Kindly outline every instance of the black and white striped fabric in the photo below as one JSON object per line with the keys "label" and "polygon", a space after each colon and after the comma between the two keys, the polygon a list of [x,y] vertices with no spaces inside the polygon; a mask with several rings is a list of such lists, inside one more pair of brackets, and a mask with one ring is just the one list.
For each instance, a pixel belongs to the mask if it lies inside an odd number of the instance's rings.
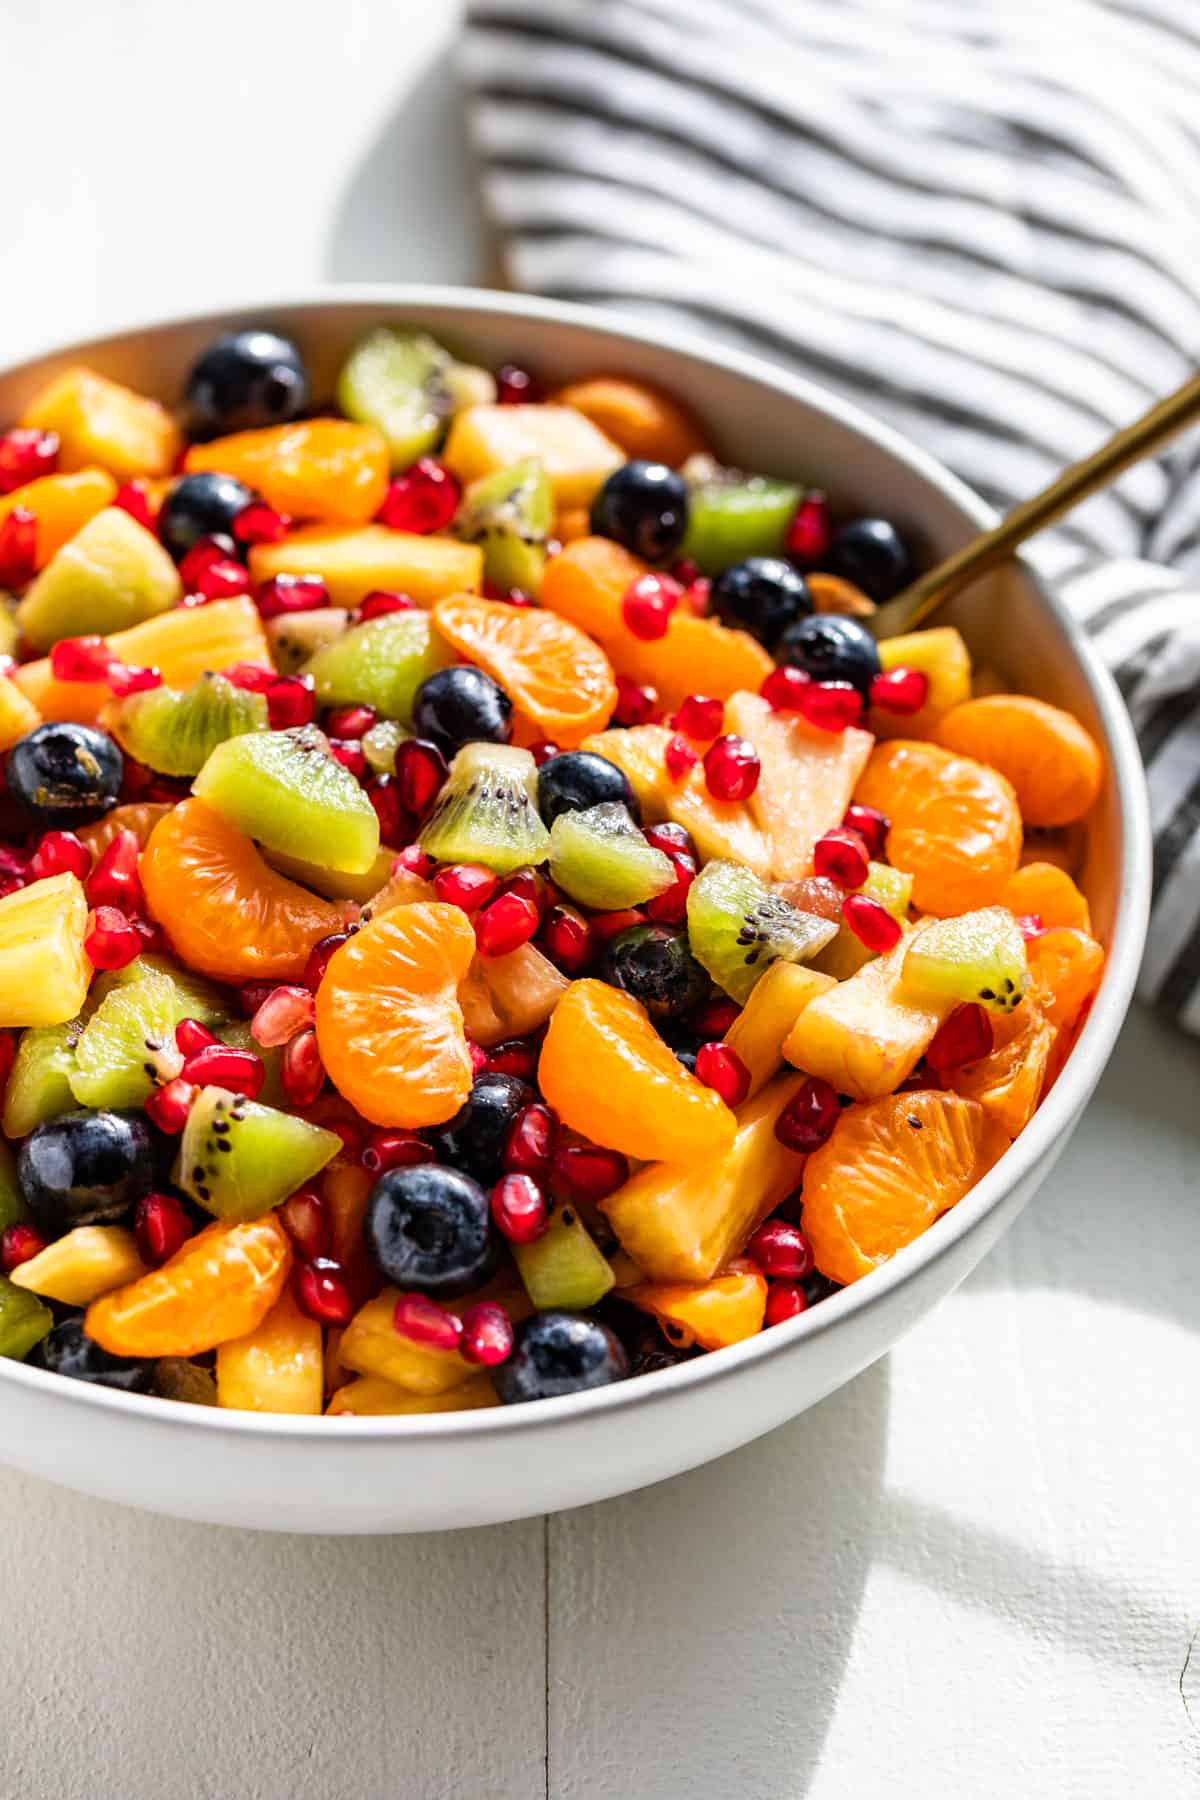
{"label": "black and white striped fabric", "polygon": [[[716,336],[802,370],[900,426],[1001,509],[1026,496],[1186,377],[1200,354],[1200,7],[1195,0],[469,0],[463,60],[486,195],[514,285],[568,299],[610,303]],[[1032,553],[1089,628],[1125,692],[1147,759],[1156,841],[1154,912],[1141,992],[1200,1033],[1200,434],[1193,433],[1082,507]]]}

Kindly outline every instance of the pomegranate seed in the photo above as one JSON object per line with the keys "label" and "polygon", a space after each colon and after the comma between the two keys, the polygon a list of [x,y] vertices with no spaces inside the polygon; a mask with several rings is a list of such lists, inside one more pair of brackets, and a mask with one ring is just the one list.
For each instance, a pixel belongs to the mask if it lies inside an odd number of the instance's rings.
{"label": "pomegranate seed", "polygon": [[598,1202],[617,1190],[629,1177],[628,1159],[620,1152],[593,1146],[563,1146],[556,1152],[553,1163],[552,1182],[556,1189],[562,1188],[579,1198]]}
{"label": "pomegranate seed", "polygon": [[[533,868],[525,868],[517,871],[504,882],[502,891],[504,895],[512,894],[528,901],[536,907],[540,918],[549,903],[551,883]],[[558,889],[553,891],[556,898]]]}
{"label": "pomegranate seed", "polygon": [[284,615],[308,612],[329,607],[331,599],[325,582],[319,577],[281,574],[261,584],[255,591],[255,603],[262,619],[270,619]]}
{"label": "pomegranate seed", "polygon": [[255,1042],[263,1048],[277,1047],[285,1044],[301,1030],[313,1024],[315,1010],[313,996],[309,989],[299,986],[282,985],[273,989],[252,1017],[251,1034]]}
{"label": "pomegranate seed", "polygon": [[312,677],[300,675],[277,676],[266,690],[269,725],[274,730],[282,730],[307,725],[314,718],[316,708]]}
{"label": "pomegranate seed", "polygon": [[202,597],[205,602],[237,596],[249,592],[250,582],[246,568],[231,556],[212,538],[202,538],[183,558],[178,569],[185,592]]}
{"label": "pomegranate seed", "polygon": [[403,1295],[397,1302],[393,1314],[393,1325],[398,1334],[434,1349],[453,1350],[458,1347],[462,1333],[461,1319],[422,1294]]}
{"label": "pomegranate seed", "polygon": [[804,1233],[796,1226],[782,1219],[770,1219],[756,1230],[748,1242],[746,1253],[768,1277],[779,1277],[802,1282],[813,1270],[815,1263],[812,1248]]}
{"label": "pomegranate seed", "polygon": [[384,1129],[373,1132],[361,1154],[362,1165],[374,1176],[393,1168],[414,1166],[436,1160],[432,1148],[415,1133],[396,1129]]}
{"label": "pomegranate seed", "polygon": [[125,511],[147,531],[156,532],[158,511],[146,482],[140,479],[135,479],[120,486],[112,505]]}
{"label": "pomegranate seed", "polygon": [[342,1142],[342,1151],[338,1153],[339,1158],[345,1157],[352,1161],[359,1161],[367,1137],[369,1128],[364,1120],[355,1115],[351,1118],[341,1117],[330,1118],[322,1121],[324,1126],[338,1135]]}
{"label": "pomegranate seed", "polygon": [[365,791],[378,817],[382,842],[386,844],[402,843],[409,834],[409,819],[394,777],[382,773],[367,783]]}
{"label": "pomegranate seed", "polygon": [[118,660],[102,636],[88,635],[83,637],[62,639],[53,646],[50,652],[51,673],[56,680],[68,682],[106,682],[111,668]]}
{"label": "pomegranate seed", "polygon": [[540,948],[553,964],[569,977],[579,975],[589,967],[593,959],[595,947],[591,925],[576,911],[563,905],[552,909],[547,915],[538,939]]}
{"label": "pomegranate seed", "polygon": [[739,1055],[728,1044],[721,1041],[710,1041],[702,1044],[697,1052],[695,1072],[698,1080],[719,1094],[729,1107],[736,1107],[746,1098],[750,1083],[749,1071]]}
{"label": "pomegranate seed", "polygon": [[243,985],[238,989],[236,994],[238,1005],[243,1017],[251,1019],[260,1007],[275,989],[277,983],[269,981],[260,981]]}
{"label": "pomegranate seed", "polygon": [[54,473],[58,465],[59,441],[56,433],[27,428],[16,427],[0,435],[0,494],[7,494],[36,479]]}
{"label": "pomegranate seed", "polygon": [[343,740],[359,740],[378,722],[378,714],[374,708],[368,705],[358,704],[334,708],[326,713],[322,727],[331,737]]}
{"label": "pomegranate seed", "polygon": [[862,698],[857,689],[845,682],[810,682],[799,698],[798,710],[807,722],[815,728],[832,732],[839,732],[856,724],[860,718],[863,710]]}
{"label": "pomegranate seed", "polygon": [[435,744],[414,737],[401,743],[395,752],[395,781],[400,799],[406,810],[417,819],[423,819],[437,798],[448,772],[446,760]]}
{"label": "pomegranate seed", "polygon": [[197,1019],[185,1017],[175,1028],[175,1043],[180,1052],[187,1057],[220,1042],[219,1038]]}
{"label": "pomegranate seed", "polygon": [[538,1053],[533,1045],[522,1039],[513,1039],[500,1044],[488,1052],[486,1068],[488,1073],[501,1073],[513,1075],[528,1082],[532,1082],[536,1072]]}
{"label": "pomegranate seed", "polygon": [[684,699],[674,719],[674,724],[676,728],[697,741],[706,742],[716,737],[723,729],[725,708],[723,699],[692,694]]}
{"label": "pomegranate seed", "polygon": [[194,1085],[179,1078],[175,1078],[150,1095],[144,1103],[144,1110],[156,1126],[167,1135],[178,1135],[183,1131],[192,1105],[199,1091]]}
{"label": "pomegranate seed", "polygon": [[87,897],[93,907],[116,906],[128,912],[138,910],[144,902],[139,873],[140,844],[137,835],[128,829],[120,829],[102,852],[86,882]]}
{"label": "pomegranate seed", "polygon": [[1022,936],[1026,942],[1042,933],[1045,929],[1045,924],[1040,914],[1016,915],[1015,921]]}
{"label": "pomegranate seed", "polygon": [[868,949],[881,954],[893,949],[902,937],[902,927],[899,921],[878,901],[866,894],[849,894],[842,905],[842,915],[846,924]]}
{"label": "pomegranate seed", "polygon": [[796,1317],[807,1309],[808,1303],[803,1288],[791,1282],[779,1281],[769,1284],[764,1316],[764,1327],[770,1327]]}
{"label": "pomegranate seed", "polygon": [[248,545],[278,542],[288,534],[293,522],[288,516],[275,510],[261,500],[249,502],[237,515],[233,522],[233,534],[238,543]]}
{"label": "pomegranate seed", "polygon": [[701,1039],[719,1040],[724,1038],[728,1031],[740,1016],[741,1009],[730,999],[722,997],[711,1000],[697,1015],[695,1021],[695,1032]]}
{"label": "pomegranate seed", "polygon": [[377,522],[389,528],[407,533],[428,534],[444,531],[454,519],[461,497],[460,484],[450,470],[433,458],[423,457],[402,474],[392,480],[376,518]]}
{"label": "pomegranate seed", "polygon": [[747,799],[757,788],[761,771],[761,765],[757,752],[749,741],[735,734],[728,734],[717,739],[706,753],[704,759],[705,782],[709,792],[718,800],[739,801]]}
{"label": "pomegranate seed", "polygon": [[306,1315],[320,1323],[336,1330],[348,1325],[357,1309],[354,1295],[340,1264],[324,1257],[296,1264],[293,1274],[293,1291],[297,1304]]}
{"label": "pomegranate seed", "polygon": [[136,693],[156,689],[163,685],[163,678],[158,668],[129,665],[117,661],[110,666],[107,677],[108,684],[115,698],[121,698]]}
{"label": "pomegranate seed", "polygon": [[991,1018],[983,1006],[977,1003],[965,1003],[956,1007],[943,1022],[926,1050],[925,1059],[935,1072],[941,1074],[961,1067],[989,1054],[993,1048],[994,1034]]}
{"label": "pomegranate seed", "polygon": [[560,753],[560,747],[547,740],[540,740],[529,746],[530,753],[533,757],[536,766],[540,768],[544,763]]}
{"label": "pomegranate seed", "polygon": [[519,893],[509,892],[500,895],[478,913],[475,926],[476,942],[479,953],[485,957],[495,957],[507,954],[531,940],[540,927],[540,913],[535,903]]}
{"label": "pomegranate seed", "polygon": [[[318,987],[333,953],[350,937],[348,932],[332,933],[320,940],[315,946],[308,959],[303,978],[303,985],[314,991]],[[259,1004],[266,995],[260,991]],[[274,984],[269,984],[265,991],[270,992]],[[258,1010],[256,1005],[252,1010]]]}
{"label": "pomegranate seed", "polygon": [[442,867],[433,878],[433,888],[438,899],[469,912],[478,909],[494,897],[499,887],[499,878],[490,870],[481,865],[460,864]]}
{"label": "pomegranate seed", "polygon": [[424,880],[430,879],[435,869],[435,862],[416,842],[405,847],[395,858],[391,866],[391,874],[395,875],[402,870]]}
{"label": "pomegranate seed", "polygon": [[16,1042],[11,1032],[5,1031],[0,1033],[0,1091],[8,1081],[16,1055]]}
{"label": "pomegranate seed", "polygon": [[15,589],[22,587],[31,580],[36,570],[36,545],[37,523],[36,516],[32,510],[23,506],[16,506],[9,511],[0,523],[0,588]]}
{"label": "pomegranate seed", "polygon": [[155,1192],[144,1197],[137,1205],[134,1222],[134,1232],[139,1252],[145,1262],[154,1268],[167,1262],[193,1234],[193,1223],[179,1200],[172,1195]]}
{"label": "pomegranate seed", "polygon": [[590,923],[594,937],[602,944],[606,943],[625,930],[646,923],[646,914],[642,909],[630,908],[593,914]]}
{"label": "pomegranate seed", "polygon": [[910,715],[919,712],[927,702],[929,690],[928,676],[922,671],[903,666],[880,673],[873,678],[869,691],[871,703],[881,709],[899,715]]}
{"label": "pomegranate seed", "polygon": [[760,693],[776,711],[801,711],[801,697],[812,684],[810,676],[803,670],[787,666],[781,666],[773,671],[762,684]]}
{"label": "pomegranate seed", "polygon": [[511,1242],[531,1243],[544,1234],[548,1221],[548,1207],[542,1188],[531,1175],[520,1171],[504,1175],[492,1189],[490,1202],[493,1219],[499,1232]]}
{"label": "pomegranate seed", "polygon": [[143,953],[151,953],[175,957],[175,953],[163,928],[155,922],[139,917],[133,917],[130,922],[138,933],[141,940]]}
{"label": "pomegranate seed", "polygon": [[366,756],[359,742],[352,740],[329,739],[329,754],[359,781],[365,777],[367,769]]}
{"label": "pomegranate seed", "polygon": [[814,490],[801,499],[789,525],[786,538],[786,548],[789,555],[806,567],[817,567],[829,553],[833,532],[828,500],[824,493]]}
{"label": "pomegranate seed", "polygon": [[512,1323],[503,1307],[494,1302],[479,1302],[463,1315],[460,1353],[466,1361],[486,1367],[496,1366],[505,1361],[511,1353],[514,1345],[514,1335]]}
{"label": "pomegranate seed", "polygon": [[284,1048],[280,1068],[280,1079],[286,1097],[294,1107],[309,1106],[317,1099],[325,1083],[325,1069],[320,1056],[315,1029],[307,1028],[290,1039]]}
{"label": "pomegranate seed", "polygon": [[863,839],[867,847],[869,857],[879,861],[883,859],[890,822],[883,813],[874,808],[853,802],[846,810],[842,823],[844,828],[856,831]]}
{"label": "pomegranate seed", "polygon": [[682,780],[699,761],[698,752],[680,735],[676,734],[669,739],[664,751],[664,762],[670,781],[677,783]]}
{"label": "pomegranate seed", "polygon": [[240,663],[226,668],[223,672],[224,676],[232,685],[246,691],[261,693],[266,693],[274,684],[277,678],[275,670],[248,663]]}
{"label": "pomegranate seed", "polygon": [[554,1112],[538,1101],[523,1108],[517,1115],[508,1131],[503,1152],[505,1170],[536,1176],[543,1176],[550,1167],[557,1144],[558,1124]]}
{"label": "pomegranate seed", "polygon": [[650,722],[657,710],[659,698],[656,690],[650,686],[642,686],[621,675],[616,675],[617,701],[612,721],[619,726],[630,727]]}
{"label": "pomegranate seed", "polygon": [[681,597],[681,588],[668,576],[648,573],[636,578],[623,595],[621,607],[624,624],[639,639],[650,641],[663,638],[668,630],[670,617]]}
{"label": "pomegranate seed", "polygon": [[841,827],[825,833],[816,843],[813,850],[813,867],[815,876],[835,882],[839,887],[849,890],[861,888],[868,878],[870,871],[867,845],[861,836],[851,828]]}
{"label": "pomegranate seed", "polygon": [[180,1074],[182,1079],[201,1087],[211,1085],[218,1086],[254,1099],[261,1090],[265,1076],[265,1067],[260,1057],[253,1052],[218,1043],[207,1044],[187,1054]]}
{"label": "pomegranate seed", "polygon": [[680,850],[667,851],[675,871],[675,879],[672,886],[646,902],[644,909],[647,917],[660,924],[679,925],[686,921],[688,892],[697,873],[697,866],[693,857]]}
{"label": "pomegranate seed", "polygon": [[27,883],[30,873],[30,859],[26,854],[9,846],[0,846],[0,896],[19,890]]}
{"label": "pomegranate seed", "polygon": [[278,1209],[278,1218],[292,1241],[304,1256],[311,1259],[327,1255],[331,1246],[331,1229],[327,1210],[322,1196],[314,1187],[304,1187],[293,1193]]}
{"label": "pomegranate seed", "polygon": [[648,826],[643,835],[652,846],[665,852],[670,855],[680,851],[695,863],[697,856],[696,847],[688,831],[682,826],[673,822],[668,821]]}
{"label": "pomegranate seed", "polygon": [[29,880],[38,880],[65,873],[73,874],[82,881],[89,873],[92,862],[92,853],[75,833],[61,830],[47,832],[40,840],[30,860],[28,870]]}
{"label": "pomegranate seed", "polygon": [[477,1076],[485,1070],[487,1065],[487,1052],[482,1046],[473,1040],[467,1039],[467,1047],[472,1067],[472,1077]]}
{"label": "pomegranate seed", "polygon": [[681,602],[685,606],[696,616],[705,617],[709,612],[712,582],[708,577],[698,576],[685,586]]}
{"label": "pomegranate seed", "polygon": [[8,1225],[0,1235],[0,1268],[6,1276],[23,1263],[29,1261],[47,1247],[47,1242],[33,1225],[23,1222]]}
{"label": "pomegranate seed", "polygon": [[403,593],[386,590],[376,589],[369,592],[360,603],[356,613],[360,622],[395,612],[417,610],[416,602]]}
{"label": "pomegranate seed", "polygon": [[535,403],[540,399],[541,390],[536,378],[526,370],[515,364],[507,363],[496,370],[497,402],[502,405],[528,404]]}
{"label": "pomegranate seed", "polygon": [[840,1114],[840,1105],[837,1093],[829,1083],[818,1077],[808,1077],[780,1114],[775,1125],[775,1136],[786,1148],[800,1154],[807,1154],[819,1148],[830,1136]]}

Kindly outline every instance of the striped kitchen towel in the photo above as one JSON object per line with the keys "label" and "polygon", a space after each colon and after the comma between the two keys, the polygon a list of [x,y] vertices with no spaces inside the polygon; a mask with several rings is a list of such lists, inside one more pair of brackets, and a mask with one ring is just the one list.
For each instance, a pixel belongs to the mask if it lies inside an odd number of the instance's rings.
{"label": "striped kitchen towel", "polygon": [[[1004,510],[1182,381],[1200,353],[1200,8],[1195,0],[469,0],[463,62],[487,197],[513,283],[531,291],[620,307],[705,332],[811,375],[906,431]],[[1089,628],[1121,684],[1145,750],[1155,834],[1154,905],[1142,994],[1200,1033],[1200,433],[1192,433],[1079,509],[1032,553]]]}

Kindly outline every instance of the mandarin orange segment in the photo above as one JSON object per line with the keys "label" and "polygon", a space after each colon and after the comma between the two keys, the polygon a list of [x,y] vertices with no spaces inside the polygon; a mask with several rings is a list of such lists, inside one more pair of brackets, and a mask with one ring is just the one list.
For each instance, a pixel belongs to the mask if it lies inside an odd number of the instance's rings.
{"label": "mandarin orange segment", "polygon": [[230,983],[258,980],[299,981],[313,947],[326,936],[346,929],[359,915],[354,903],[323,900],[269,868],[252,841],[200,801],[191,797],[156,824],[141,858],[140,873],[150,916],[162,924],[182,959],[196,971]]}
{"label": "mandarin orange segment", "polygon": [[1016,792],[1023,817],[1029,824],[1040,827],[1062,826],[1084,817],[1097,798],[1102,780],[1102,760],[1098,745],[1078,720],[1064,710],[1025,694],[995,694],[968,701],[944,715],[934,733],[937,742],[950,750],[991,765],[1007,777]]}
{"label": "mandarin orange segment", "polygon": [[1024,864],[1010,877],[999,902],[1019,917],[1036,915],[1046,927],[1067,926],[1090,933],[1091,923],[1088,901],[1067,872],[1056,864],[1036,861]]}
{"label": "mandarin orange segment", "polygon": [[706,452],[710,446],[697,418],[684,406],[661,389],[649,383],[617,375],[598,375],[569,384],[550,397],[555,403],[572,407],[591,421],[607,438],[616,443],[628,458],[662,462],[677,468],[691,455]]}
{"label": "mandarin orange segment", "polygon": [[156,825],[173,810],[171,802],[134,802],[117,806],[99,820],[78,828],[76,833],[98,859],[120,831],[131,830],[137,838],[143,849]]}
{"label": "mandarin orange segment", "polygon": [[991,1122],[980,1103],[954,1095],[924,1089],[845,1108],[826,1143],[809,1158],[804,1171],[802,1219],[821,1273],[845,1285],[871,1272],[912,1241],[970,1190],[1007,1147],[1007,1135]]}
{"label": "mandarin orange segment", "polygon": [[568,1127],[604,1146],[643,1160],[683,1161],[722,1155],[732,1145],[736,1132],[736,1118],[717,1094],[698,1081],[678,1060],[633,997],[596,979],[573,982],[553,1013],[540,1056],[538,1075],[544,1098]]}
{"label": "mandarin orange segment", "polygon": [[1026,951],[1030,974],[1032,995],[1054,1026],[1070,1028],[1099,987],[1105,964],[1105,953],[1101,944],[1085,931],[1068,927],[1057,927],[1038,934],[1027,942]]}
{"label": "mandarin orange segment", "polygon": [[465,912],[436,901],[395,907],[343,944],[332,956],[315,997],[317,1039],[326,1070],[337,1089],[362,1115],[377,1125],[416,1128],[441,1123],[452,1117],[470,1093],[473,1074],[457,992],[475,953],[475,935]]}
{"label": "mandarin orange segment", "polygon": [[55,432],[60,438],[59,466],[67,472],[99,465],[120,480],[167,474],[175,464],[181,444],[180,431],[169,411],[159,402],[84,367],[67,368],[38,391],[21,416],[20,425]]}
{"label": "mandarin orange segment", "polygon": [[41,477],[0,497],[0,523],[16,508],[29,509],[35,516],[35,563],[39,570],[94,516],[112,503],[118,488],[116,480],[105,470],[90,468],[71,473]]}
{"label": "mandarin orange segment", "polygon": [[883,812],[890,821],[887,843],[888,861],[913,877],[913,902],[921,911],[947,916],[999,903],[1008,881],[1019,864],[1023,826],[1015,792],[1004,775],[984,764],[927,742],[900,740],[875,746],[854,798]]}
{"label": "mandarin orange segment", "polygon": [[85,1332],[110,1354],[133,1357],[192,1356],[256,1330],[280,1297],[292,1262],[291,1242],[276,1216],[271,1212],[258,1220],[210,1225],[188,1241],[165,1265],[92,1303],[85,1316]]}
{"label": "mandarin orange segment", "polygon": [[603,650],[581,628],[545,609],[521,608],[467,594],[456,594],[438,602],[432,610],[436,628],[460,656],[488,672],[508,694],[519,714],[532,725],[537,735],[569,750],[577,747],[588,734],[603,729],[616,705],[617,693],[611,665]]}
{"label": "mandarin orange segment", "polygon": [[679,1348],[698,1344],[705,1350],[721,1349],[755,1335],[762,1329],[767,1295],[767,1280],[755,1266],[745,1262],[704,1283],[641,1284],[627,1292],[626,1299],[658,1320],[668,1340]]}
{"label": "mandarin orange segment", "polygon": [[1011,1139],[1016,1137],[1032,1117],[1042,1095],[1050,1055],[1058,1033],[1035,1002],[1026,998],[1011,1014],[992,1016],[993,1048],[986,1056],[961,1066],[946,1075],[945,1085],[961,1096],[978,1102],[987,1114]]}
{"label": "mandarin orange segment", "polygon": [[379,510],[388,486],[389,456],[385,439],[375,427],[336,419],[320,419],[241,432],[190,447],[185,458],[186,471],[214,471],[234,475],[256,490],[271,507],[294,518],[352,525],[365,524]]}

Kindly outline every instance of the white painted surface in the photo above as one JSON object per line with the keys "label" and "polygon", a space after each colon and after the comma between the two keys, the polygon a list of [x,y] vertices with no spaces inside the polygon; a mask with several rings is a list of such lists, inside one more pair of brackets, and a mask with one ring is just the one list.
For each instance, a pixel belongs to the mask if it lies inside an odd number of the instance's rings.
{"label": "white painted surface", "polygon": [[[538,1800],[834,1800],[968,1795],[971,1800],[1174,1800],[1200,1785],[1200,1649],[1182,1674],[1199,1615],[1200,1206],[1196,1177],[1200,1051],[1138,1017],[1051,1184],[980,1273],[883,1363],[790,1427],[711,1468],[623,1501],[539,1522],[450,1537],[367,1541],[273,1538],[156,1521],[0,1473],[0,1796],[8,1800]],[[158,311],[333,278],[469,278],[485,261],[445,58],[457,8],[405,1],[208,0],[203,8],[129,0],[0,0],[6,141],[30,148],[8,171],[0,258],[4,355]]]}

